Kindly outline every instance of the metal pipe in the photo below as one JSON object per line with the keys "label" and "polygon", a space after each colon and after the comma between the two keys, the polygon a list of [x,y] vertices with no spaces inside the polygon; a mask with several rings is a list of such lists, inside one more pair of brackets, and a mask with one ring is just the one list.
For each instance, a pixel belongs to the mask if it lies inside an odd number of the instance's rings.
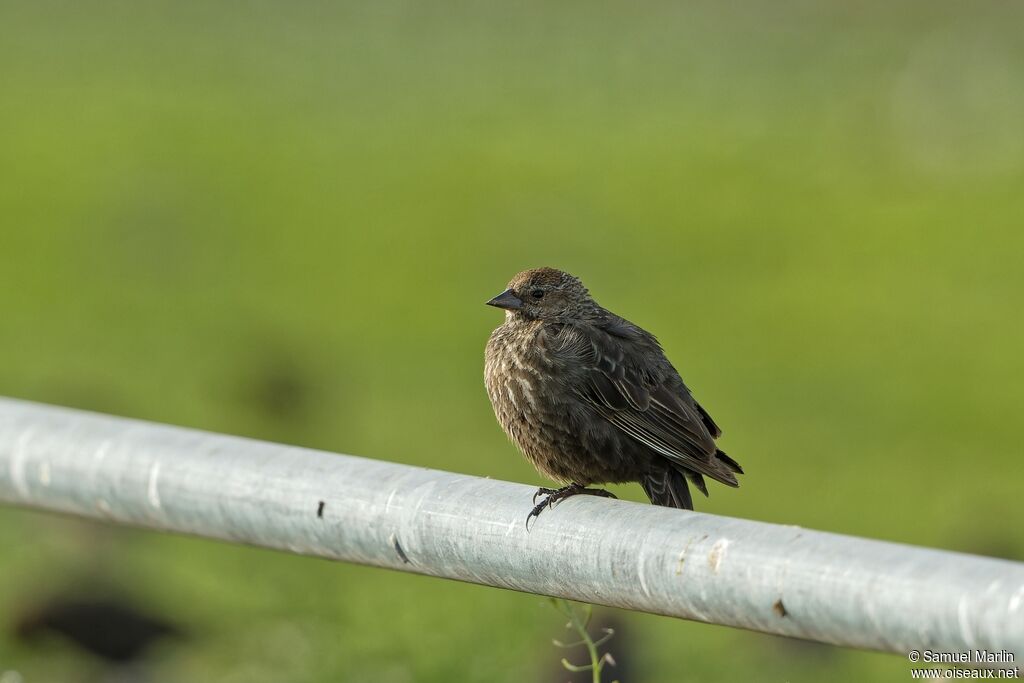
{"label": "metal pipe", "polygon": [[589,496],[574,497],[543,513],[528,533],[524,523],[535,489],[529,486],[0,398],[0,502],[160,530],[172,531],[293,552],[854,647],[905,653],[911,650],[962,651],[978,649],[1024,653],[1024,564]]}

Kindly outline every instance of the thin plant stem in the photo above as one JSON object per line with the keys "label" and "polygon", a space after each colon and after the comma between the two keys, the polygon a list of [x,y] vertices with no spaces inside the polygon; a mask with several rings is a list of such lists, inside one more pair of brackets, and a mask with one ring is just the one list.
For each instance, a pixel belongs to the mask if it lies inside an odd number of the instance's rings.
{"label": "thin plant stem", "polygon": [[578,634],[580,639],[574,643],[565,644],[557,640],[552,641],[557,647],[568,648],[583,645],[587,648],[590,663],[585,665],[574,665],[564,658],[560,661],[565,669],[572,672],[591,671],[593,683],[601,683],[601,676],[604,665],[609,662],[614,665],[614,661],[607,653],[602,656],[598,647],[609,640],[615,633],[610,629],[605,629],[605,635],[596,641],[589,635],[588,628],[592,616],[593,608],[588,603],[578,610],[568,601],[560,598],[550,598],[551,603],[555,608],[569,619],[566,628],[571,628]]}

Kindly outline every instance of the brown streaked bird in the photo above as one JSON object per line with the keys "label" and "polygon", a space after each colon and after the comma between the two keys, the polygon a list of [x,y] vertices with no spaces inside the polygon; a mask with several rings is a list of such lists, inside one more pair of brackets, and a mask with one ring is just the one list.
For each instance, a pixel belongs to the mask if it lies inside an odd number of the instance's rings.
{"label": "brown streaked bird", "polygon": [[540,488],[534,498],[545,496],[528,515],[527,523],[548,507],[567,497],[581,493],[614,497],[609,491],[587,488],[594,484],[639,482],[654,505],[688,509],[693,507],[687,480],[706,496],[705,476],[735,488],[741,466],[715,445],[721,431],[707,412],[697,403],[653,335],[598,305],[578,278],[553,268],[538,268],[518,273],[503,292],[486,303],[505,310],[505,322],[491,333],[485,352],[485,385],[496,416],[502,428],[540,473],[564,485],[557,489]]}

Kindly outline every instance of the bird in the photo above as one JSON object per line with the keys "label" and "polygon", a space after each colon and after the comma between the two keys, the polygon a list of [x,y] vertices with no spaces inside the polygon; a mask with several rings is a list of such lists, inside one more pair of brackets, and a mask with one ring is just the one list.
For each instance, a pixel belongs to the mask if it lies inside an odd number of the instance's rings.
{"label": "bird", "polygon": [[505,321],[492,332],[486,346],[484,374],[486,390],[499,425],[540,474],[561,484],[558,488],[539,487],[526,521],[527,527],[542,511],[573,495],[584,494],[615,498],[611,492],[590,486],[597,484],[639,482],[653,505],[692,510],[693,502],[687,481],[707,497],[706,477],[735,488],[742,466],[715,445],[722,430],[692,395],[653,334],[597,304],[579,278],[555,268],[543,267],[523,271],[514,276],[505,290],[485,303],[505,311]]}

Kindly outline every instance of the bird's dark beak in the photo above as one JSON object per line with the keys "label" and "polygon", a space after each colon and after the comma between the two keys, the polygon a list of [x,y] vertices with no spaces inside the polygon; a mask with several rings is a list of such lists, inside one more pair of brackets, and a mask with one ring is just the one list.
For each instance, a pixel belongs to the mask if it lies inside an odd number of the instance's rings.
{"label": "bird's dark beak", "polygon": [[486,302],[486,305],[492,306],[508,310],[516,310],[522,307],[523,303],[513,292],[512,289],[508,289],[497,296]]}

